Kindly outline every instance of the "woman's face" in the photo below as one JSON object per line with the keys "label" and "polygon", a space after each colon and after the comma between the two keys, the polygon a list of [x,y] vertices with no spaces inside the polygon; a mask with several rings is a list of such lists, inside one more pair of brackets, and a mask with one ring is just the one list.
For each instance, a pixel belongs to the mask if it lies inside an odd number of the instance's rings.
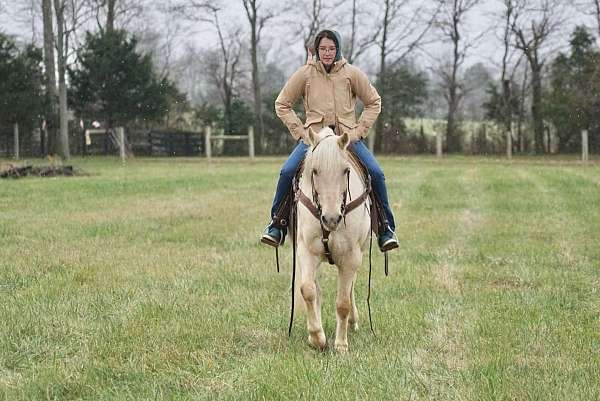
{"label": "woman's face", "polygon": [[337,51],[336,46],[334,41],[328,38],[322,38],[320,42],[319,46],[317,50],[319,53],[319,58],[325,66],[329,66],[333,64]]}

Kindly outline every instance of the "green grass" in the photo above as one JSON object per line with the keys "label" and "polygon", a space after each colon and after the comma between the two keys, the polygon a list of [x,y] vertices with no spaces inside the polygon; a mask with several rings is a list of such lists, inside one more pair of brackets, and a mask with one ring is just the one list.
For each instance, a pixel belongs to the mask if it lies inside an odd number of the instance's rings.
{"label": "green grass", "polygon": [[[493,159],[456,157],[439,161],[426,157],[404,158],[381,158],[398,224],[401,249],[391,254],[391,277],[384,277],[381,254],[375,253],[372,304],[377,338],[369,332],[366,306],[367,260],[359,274],[357,296],[362,321],[360,330],[349,334],[350,353],[342,356],[329,349],[321,353],[307,347],[304,316],[297,316],[291,340],[287,338],[291,251],[287,244],[282,253],[283,273],[276,274],[273,251],[257,243],[265,223],[282,159],[260,159],[252,164],[240,159],[215,159],[211,165],[200,159],[136,159],[123,166],[115,158],[74,159],[73,163],[91,175],[71,178],[32,178],[0,181],[0,400],[200,400],[205,399],[290,400],[600,400],[600,165],[582,166],[570,159],[518,158],[511,163]],[[335,328],[334,302],[335,272],[325,263],[323,273],[325,331],[331,342]]]}

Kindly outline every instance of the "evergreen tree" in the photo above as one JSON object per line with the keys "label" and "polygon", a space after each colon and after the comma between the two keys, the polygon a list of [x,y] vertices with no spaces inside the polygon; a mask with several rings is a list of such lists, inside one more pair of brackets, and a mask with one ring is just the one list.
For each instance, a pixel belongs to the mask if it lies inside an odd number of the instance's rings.
{"label": "evergreen tree", "polygon": [[600,54],[594,45],[594,38],[585,27],[580,26],[575,29],[571,37],[571,55],[559,54],[553,62],[551,72],[551,88],[545,103],[545,116],[556,127],[559,140],[559,151],[579,152],[581,139],[581,130],[585,129],[589,131],[591,148],[596,150],[600,149],[600,98],[598,94],[600,90]]}
{"label": "evergreen tree", "polygon": [[44,103],[43,99],[43,72],[41,67],[42,59],[42,51],[31,44],[21,51],[16,46],[13,40],[0,32],[0,82],[0,125],[6,126],[19,123],[22,132],[27,132],[37,125],[43,110]]}
{"label": "evergreen tree", "polygon": [[[375,150],[386,153],[415,151],[414,146],[415,139],[409,137],[404,120],[406,118],[416,117],[420,112],[427,98],[427,79],[424,73],[407,64],[402,64],[395,68],[387,70],[386,74],[384,91],[386,96],[383,100],[382,111],[380,117],[383,135],[379,135],[379,147]],[[418,138],[417,142],[422,140]]]}
{"label": "evergreen tree", "polygon": [[[503,126],[506,120],[507,110],[504,110],[505,107],[504,102],[504,97],[497,86],[494,82],[490,82],[486,90],[487,96],[487,100],[482,106],[485,112],[485,119],[491,120],[498,124],[499,127]],[[519,114],[519,99],[517,91],[511,90],[511,96],[509,100],[510,114],[514,116]],[[511,88],[517,87],[517,83],[511,82],[510,85]]]}
{"label": "evergreen tree", "polygon": [[160,80],[153,71],[152,61],[149,55],[142,55],[135,51],[137,42],[134,37],[128,37],[125,31],[115,30],[96,34],[87,33],[85,43],[78,53],[78,65],[76,69],[70,69],[69,74],[72,85],[70,99],[72,108],[81,116],[90,114],[104,119],[109,127],[120,125],[136,120],[159,120],[168,112],[167,95],[173,93],[173,85],[165,78]]}

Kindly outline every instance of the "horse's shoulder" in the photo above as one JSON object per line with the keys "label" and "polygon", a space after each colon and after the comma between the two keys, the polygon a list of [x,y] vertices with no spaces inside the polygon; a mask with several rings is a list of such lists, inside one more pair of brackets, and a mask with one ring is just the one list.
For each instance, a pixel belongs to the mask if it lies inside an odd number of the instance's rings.
{"label": "horse's shoulder", "polygon": [[348,151],[347,154],[350,165],[361,179],[365,185],[367,180],[368,172],[367,168],[357,155],[353,152]]}

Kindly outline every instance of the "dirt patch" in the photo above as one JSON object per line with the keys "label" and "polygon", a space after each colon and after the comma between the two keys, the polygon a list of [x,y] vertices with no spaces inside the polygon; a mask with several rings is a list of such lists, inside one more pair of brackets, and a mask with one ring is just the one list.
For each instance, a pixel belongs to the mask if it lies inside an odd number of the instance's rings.
{"label": "dirt patch", "polygon": [[15,165],[10,164],[0,167],[0,178],[11,178],[16,179],[29,176],[44,177],[66,176],[87,175],[82,171],[70,165],[61,165],[59,166],[55,165],[45,166],[23,165]]}

